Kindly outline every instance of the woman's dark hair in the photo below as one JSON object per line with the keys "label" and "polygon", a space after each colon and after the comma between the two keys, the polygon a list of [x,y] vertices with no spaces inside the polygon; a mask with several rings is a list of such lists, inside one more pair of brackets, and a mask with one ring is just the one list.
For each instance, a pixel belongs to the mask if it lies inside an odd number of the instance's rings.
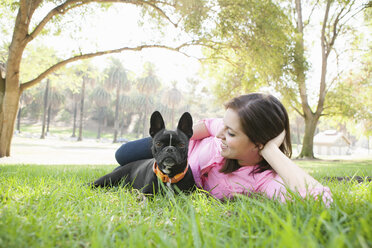
{"label": "woman's dark hair", "polygon": [[[290,138],[290,131],[288,115],[286,110],[282,104],[278,99],[271,95],[259,93],[252,93],[250,94],[244,95],[234,98],[225,105],[226,109],[230,108],[236,111],[239,117],[243,131],[254,144],[258,145],[265,145],[267,142],[276,137],[285,129],[286,135],[283,143],[279,148],[286,156],[291,157],[292,153],[292,150]],[[226,174],[237,170],[241,168],[236,159],[226,159],[224,166],[219,171]],[[263,159],[252,173],[259,173],[273,168]]]}

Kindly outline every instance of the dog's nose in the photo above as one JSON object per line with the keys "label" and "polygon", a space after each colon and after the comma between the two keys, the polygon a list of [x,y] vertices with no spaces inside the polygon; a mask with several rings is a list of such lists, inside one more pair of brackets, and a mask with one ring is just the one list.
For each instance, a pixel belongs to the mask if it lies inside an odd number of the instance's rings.
{"label": "dog's nose", "polygon": [[171,146],[169,146],[165,148],[165,151],[168,153],[172,153],[176,151],[175,147]]}

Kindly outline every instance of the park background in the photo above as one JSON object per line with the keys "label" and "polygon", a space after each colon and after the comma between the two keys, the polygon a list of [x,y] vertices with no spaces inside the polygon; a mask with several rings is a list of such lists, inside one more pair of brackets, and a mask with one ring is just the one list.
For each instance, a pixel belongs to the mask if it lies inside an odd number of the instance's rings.
{"label": "park background", "polygon": [[[43,71],[72,54],[112,49],[116,47],[149,44],[150,48],[139,51],[125,51],[119,54],[102,56],[69,64],[62,69],[51,73],[37,84],[21,92],[15,125],[15,146],[22,137],[59,138],[72,140],[95,139],[99,141],[123,142],[147,136],[149,117],[154,110],[158,110],[164,115],[169,128],[173,128],[178,117],[185,111],[190,111],[196,121],[211,117],[223,117],[223,103],[234,96],[255,91],[271,93],[282,100],[290,113],[294,154],[311,158],[315,155],[351,155],[365,157],[370,155],[371,110],[370,51],[371,40],[368,2],[329,5],[328,20],[324,22],[326,4],[303,4],[303,61],[295,61],[298,51],[290,47],[297,44],[295,28],[290,25],[299,27],[299,17],[290,12],[296,5],[244,2],[228,8],[220,17],[206,16],[191,16],[200,3],[192,1],[179,6],[192,23],[198,21],[206,27],[198,27],[185,21],[183,28],[178,28],[182,22],[181,13],[168,14],[169,23],[160,22],[135,4],[116,4],[110,7],[90,6],[79,10],[84,14],[74,12],[61,20],[51,20],[44,32],[27,46],[22,58],[20,82],[26,84],[34,78],[38,78]],[[14,5],[3,5],[2,24],[2,74],[4,77],[9,44],[14,25],[10,16],[15,14]],[[52,3],[46,3],[34,13],[34,27],[52,7]],[[267,10],[264,14],[245,19],[244,10],[248,14],[255,12],[254,8]],[[189,44],[182,50],[174,51],[178,44]],[[218,22],[215,27],[210,23],[214,17]],[[305,91],[307,99],[302,98],[301,91]],[[204,6],[215,11],[217,6]],[[272,51],[259,46],[271,46]],[[300,72],[296,63],[302,63]],[[240,4],[246,9],[238,11]],[[321,49],[322,44],[326,45],[326,51]],[[307,146],[301,151],[303,141]],[[158,43],[167,48],[158,48]],[[273,17],[279,11],[281,16]],[[256,35],[258,40],[250,41]]]}
{"label": "park background", "polygon": [[[247,245],[253,247],[275,246],[282,247],[371,247],[372,184],[367,180],[361,183],[354,181],[336,182],[325,180],[330,176],[372,176],[371,150],[372,113],[371,60],[371,1],[300,1],[201,0],[93,1],[89,0],[23,1],[4,0],[0,4],[0,219],[0,247],[98,247],[134,246],[241,247]],[[283,102],[290,115],[293,149],[296,162],[333,192],[334,203],[329,209],[319,201],[298,199],[282,204],[260,196],[242,197],[223,203],[210,198],[200,191],[190,196],[161,196],[152,201],[146,201],[136,192],[124,189],[94,190],[81,186],[117,167],[113,153],[121,144],[148,135],[149,116],[156,109],[163,114],[168,128],[174,128],[180,115],[189,110],[195,121],[211,117],[223,117],[223,103],[235,96],[257,91],[273,94]]]}

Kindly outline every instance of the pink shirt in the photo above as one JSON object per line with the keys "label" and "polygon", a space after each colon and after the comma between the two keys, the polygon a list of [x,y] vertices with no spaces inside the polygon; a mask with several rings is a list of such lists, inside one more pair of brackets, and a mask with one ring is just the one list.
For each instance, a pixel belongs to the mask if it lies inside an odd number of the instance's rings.
{"label": "pink shirt", "polygon": [[[270,198],[277,198],[282,201],[286,201],[285,193],[287,192],[282,179],[275,173],[271,170],[267,170],[261,173],[250,174],[258,166],[250,166],[242,167],[236,171],[228,174],[220,173],[219,171],[225,161],[221,154],[221,140],[215,137],[220,129],[224,126],[222,119],[206,119],[204,122],[211,136],[200,140],[191,140],[189,146],[189,152],[188,156],[189,162],[196,184],[200,187],[209,192],[218,199],[226,198],[230,198],[237,194],[263,193]],[[305,198],[307,194],[315,196],[322,195],[324,202],[328,205],[332,200],[329,188],[324,187],[309,190],[303,189],[299,190],[300,195]]]}

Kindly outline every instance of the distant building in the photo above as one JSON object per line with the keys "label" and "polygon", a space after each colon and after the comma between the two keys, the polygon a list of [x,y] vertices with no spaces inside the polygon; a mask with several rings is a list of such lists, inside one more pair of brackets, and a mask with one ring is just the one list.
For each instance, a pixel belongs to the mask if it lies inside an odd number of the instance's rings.
{"label": "distant building", "polygon": [[319,155],[350,155],[350,149],[351,143],[345,136],[345,135],[335,130],[326,130],[328,131],[321,132],[314,136],[314,153],[318,154]]}

